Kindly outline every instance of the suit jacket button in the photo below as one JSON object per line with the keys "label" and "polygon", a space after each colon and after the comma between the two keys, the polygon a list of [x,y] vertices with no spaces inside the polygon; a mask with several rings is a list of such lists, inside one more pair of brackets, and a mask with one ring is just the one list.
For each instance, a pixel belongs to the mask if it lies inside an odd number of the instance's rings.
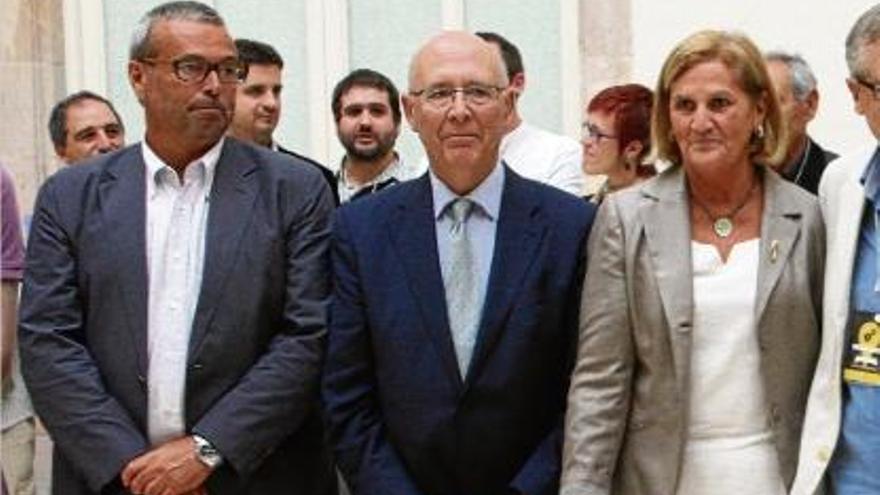
{"label": "suit jacket button", "polygon": [[199,371],[203,369],[203,365],[200,363],[193,363],[191,366],[191,370],[195,371]]}

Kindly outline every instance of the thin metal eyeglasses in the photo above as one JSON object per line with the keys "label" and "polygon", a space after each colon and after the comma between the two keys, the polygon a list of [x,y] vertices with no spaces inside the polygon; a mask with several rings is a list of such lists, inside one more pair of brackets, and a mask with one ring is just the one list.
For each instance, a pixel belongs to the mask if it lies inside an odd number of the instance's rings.
{"label": "thin metal eyeglasses", "polygon": [[480,84],[472,84],[464,87],[449,87],[445,86],[431,87],[418,91],[411,91],[410,94],[417,97],[421,97],[427,104],[437,109],[445,109],[452,106],[458,93],[461,93],[466,105],[471,106],[480,106],[485,105],[495,100],[504,87],[500,87]]}
{"label": "thin metal eyeglasses", "polygon": [[173,74],[181,81],[187,83],[202,83],[211,71],[216,72],[219,82],[225,84],[229,84],[241,82],[247,77],[248,70],[247,65],[236,59],[228,59],[215,63],[210,63],[205,58],[191,56],[175,60],[164,60],[145,58],[138,59],[144,63],[150,65],[169,64],[172,68]]}
{"label": "thin metal eyeglasses", "polygon": [[582,132],[581,134],[584,141],[590,140],[594,140],[597,142],[601,141],[601,139],[609,139],[607,140],[617,139],[617,136],[609,134],[603,132],[594,124],[585,121],[582,125]]}
{"label": "thin metal eyeglasses", "polygon": [[861,77],[862,76],[852,75],[852,79],[861,85],[870,90],[875,99],[880,99],[880,83],[873,83],[866,80]]}

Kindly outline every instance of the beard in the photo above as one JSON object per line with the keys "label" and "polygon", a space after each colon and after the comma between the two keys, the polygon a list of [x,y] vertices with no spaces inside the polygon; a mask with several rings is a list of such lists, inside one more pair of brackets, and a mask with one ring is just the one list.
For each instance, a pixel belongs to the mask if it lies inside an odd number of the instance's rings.
{"label": "beard", "polygon": [[386,134],[373,134],[376,143],[367,147],[359,147],[356,142],[357,138],[356,135],[339,135],[340,141],[349,157],[359,160],[366,161],[371,161],[386,155],[394,146],[396,139],[396,135],[392,133]]}

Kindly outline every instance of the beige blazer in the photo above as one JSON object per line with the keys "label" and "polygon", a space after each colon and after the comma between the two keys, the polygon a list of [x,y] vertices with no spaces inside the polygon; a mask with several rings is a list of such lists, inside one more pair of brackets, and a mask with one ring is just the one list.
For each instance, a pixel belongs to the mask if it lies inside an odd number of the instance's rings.
{"label": "beige blazer", "polygon": [[827,227],[828,236],[823,319],[823,332],[821,350],[807,405],[797,476],[791,491],[792,495],[809,495],[823,493],[822,481],[837,442],[841,423],[842,363],[850,305],[851,282],[862,217],[866,201],[860,177],[876,149],[874,145],[846,157],[842,157],[829,164],[820,183],[819,195],[822,214]]}
{"label": "beige blazer", "polygon": [[[691,237],[688,204],[682,168],[674,167],[644,184],[609,196],[600,209],[589,243],[589,263],[582,302],[578,356],[572,378],[566,422],[561,493],[566,494],[674,495],[683,455],[687,421],[692,311]],[[789,487],[794,475],[804,406],[819,346],[819,329],[824,249],[824,231],[815,197],[761,167],[765,188],[755,309],[763,380],[783,480]]]}

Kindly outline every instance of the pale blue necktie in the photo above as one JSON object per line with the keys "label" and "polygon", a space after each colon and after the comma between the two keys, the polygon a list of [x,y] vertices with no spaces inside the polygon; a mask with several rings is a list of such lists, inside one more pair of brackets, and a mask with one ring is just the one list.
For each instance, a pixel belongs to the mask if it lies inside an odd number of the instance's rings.
{"label": "pale blue necktie", "polygon": [[462,377],[466,376],[474,348],[478,329],[481,305],[479,298],[475,263],[472,247],[468,236],[467,221],[474,208],[474,202],[465,198],[458,198],[446,209],[453,222],[450,233],[450,252],[448,268],[446,267],[444,281],[449,323],[460,372]]}

